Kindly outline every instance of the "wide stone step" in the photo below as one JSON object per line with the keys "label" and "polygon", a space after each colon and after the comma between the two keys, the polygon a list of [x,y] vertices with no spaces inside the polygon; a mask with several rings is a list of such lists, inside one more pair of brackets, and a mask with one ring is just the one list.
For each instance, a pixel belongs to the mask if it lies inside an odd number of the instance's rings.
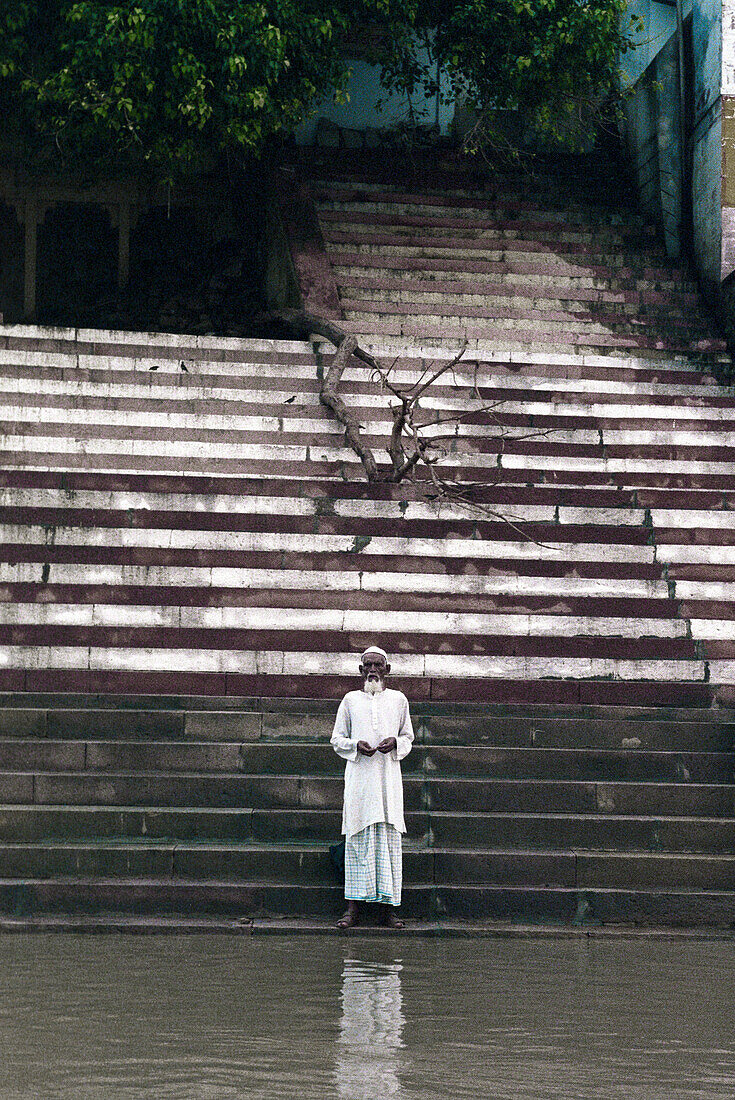
{"label": "wide stone step", "polygon": [[[502,439],[505,447],[517,440],[546,440],[556,445],[620,446],[715,447],[729,443],[726,433],[732,432],[733,417],[710,415],[704,408],[698,418],[691,415],[672,421],[663,416],[635,417],[636,408],[629,407],[619,416],[602,417],[571,408],[540,414],[516,412],[500,403],[493,413],[468,400],[465,410],[458,409],[451,430],[447,427],[447,412],[435,407],[422,410],[416,420],[424,438],[464,447],[489,445]],[[47,425],[44,435],[121,438],[122,425],[128,424],[130,438],[153,438],[156,425],[160,425],[159,438],[189,437],[198,442],[259,442],[269,444],[326,446],[333,447],[343,438],[338,425],[303,409],[278,418],[247,416],[197,416],[192,413],[146,412],[107,406],[80,397],[72,414],[70,400],[59,406],[34,403],[2,406],[2,416],[13,418],[14,435],[22,429],[31,435],[38,434],[35,417],[42,407]],[[385,443],[390,431],[389,411],[361,406],[350,400],[349,407],[360,417],[366,441],[375,447]],[[11,424],[7,418],[0,426]]]}
{"label": "wide stone step", "polygon": [[[238,845],[291,847],[301,845],[325,855],[328,845],[340,838],[341,810],[226,809],[215,807],[125,807],[22,805],[5,804],[0,807],[0,841],[12,845],[84,844],[105,842],[115,846],[137,843],[177,846],[188,842],[221,844],[226,849]],[[622,851],[719,854],[732,850],[735,836],[735,817],[598,813],[502,812],[431,811],[407,812],[407,852],[415,848],[444,849],[457,853],[479,849],[534,851]]]}
{"label": "wide stone step", "polygon": [[[616,399],[605,393],[593,395],[579,384],[577,390],[553,391],[548,383],[523,391],[509,387],[510,377],[495,376],[493,387],[482,385],[479,396],[464,385],[446,397],[445,406],[433,399],[416,411],[415,422],[429,436],[445,431],[448,415],[454,413],[458,435],[528,435],[530,429],[552,429],[557,440],[575,432],[604,432],[608,438],[631,432],[645,432],[674,440],[682,433],[694,431],[714,437],[732,429],[733,415],[731,403],[708,400],[714,392],[701,386],[686,395],[689,399],[683,411],[676,411],[675,399],[685,394],[667,394],[667,403],[655,402],[643,409],[637,393],[621,394]],[[159,424],[162,430],[200,426],[200,430],[252,433],[257,430],[261,438],[288,441],[286,437],[305,432],[332,437],[338,434],[325,409],[313,403],[311,395],[295,395],[290,407],[263,404],[261,422],[247,411],[246,401],[199,402],[201,417],[190,401],[179,401],[175,411],[161,411],[160,399],[126,397],[111,398],[93,393],[51,394],[40,400],[36,393],[16,393],[0,396],[0,410],[5,422],[32,424],[41,411],[51,424],[68,423],[70,433],[84,431],[84,425],[115,427],[127,420],[139,428]],[[371,433],[388,433],[392,422],[389,408],[375,404],[369,394],[345,393],[347,405]],[[208,415],[218,403],[222,413]],[[526,404],[532,405],[536,411],[523,411]]]}
{"label": "wide stone step", "polygon": [[[560,333],[563,341],[593,343],[593,335],[604,344],[604,337],[611,335],[641,337],[673,342],[683,340],[692,343],[710,338],[710,328],[702,323],[680,322],[670,316],[659,318],[616,314],[604,315],[561,308],[554,310],[493,303],[462,301],[399,302],[342,295],[342,306],[349,321],[370,323],[374,320],[403,325],[406,318],[411,323],[426,326],[446,325],[448,334],[457,326],[464,326],[469,330],[481,323],[490,331],[509,332],[515,341],[521,333],[535,333],[541,338]],[[721,341],[715,346],[724,351]]]}
{"label": "wide stone step", "polygon": [[366,276],[373,271],[389,272],[394,277],[403,272],[405,278],[428,280],[438,272],[442,277],[463,278],[475,281],[482,276],[499,283],[517,283],[521,277],[529,288],[535,285],[564,287],[567,291],[577,284],[584,288],[617,291],[670,291],[687,294],[695,292],[695,284],[665,269],[652,267],[634,269],[627,266],[616,267],[600,264],[572,264],[561,259],[552,265],[538,259],[525,261],[484,259],[473,256],[430,255],[431,250],[416,249],[413,255],[398,251],[360,249],[357,245],[331,249],[331,258],[338,286],[343,276]]}
{"label": "wide stone step", "polygon": [[[381,312],[394,313],[396,304],[419,313],[462,314],[467,307],[480,310],[484,316],[577,321],[589,323],[614,324],[665,325],[673,330],[685,328],[689,331],[709,331],[704,319],[693,320],[689,313],[691,306],[676,301],[674,296],[657,304],[646,305],[636,296],[611,293],[607,300],[601,296],[603,292],[589,291],[565,297],[546,288],[544,293],[529,293],[522,285],[502,295],[498,287],[476,288],[450,283],[443,287],[417,285],[410,287],[400,280],[384,280],[396,285],[391,288],[367,279],[344,279],[340,285],[340,293],[344,308],[360,309],[359,302],[383,306]],[[624,299],[634,297],[639,300],[628,302]]]}
{"label": "wide stone step", "polygon": [[[107,840],[117,842],[134,839],[169,841],[200,841],[295,842],[331,844],[340,838],[341,812],[337,810],[323,811],[285,811],[209,806],[181,807],[173,808],[155,804],[145,807],[128,806],[114,808],[85,805],[50,805],[16,804],[6,802],[0,806],[0,840],[10,843],[29,843],[53,840]],[[422,837],[426,831],[425,816],[420,814],[420,820],[412,822],[413,836]]]}
{"label": "wide stone step", "polygon": [[[0,735],[10,747],[10,738],[37,744],[47,741],[103,742],[110,749],[115,742],[157,743],[183,742],[236,748],[242,759],[251,752],[261,768],[265,762],[295,753],[294,759],[332,759],[332,750],[328,747],[338,698],[288,700],[172,698],[87,697],[15,694],[0,697]],[[735,720],[730,709],[647,709],[643,707],[577,707],[566,705],[486,705],[429,703],[420,699],[411,705],[416,737],[414,752],[448,751],[450,747],[572,749],[713,753],[732,752],[735,744]]]}
{"label": "wide stone step", "polygon": [[[652,417],[661,419],[722,418],[735,406],[735,398],[703,370],[687,369],[675,358],[652,360],[631,354],[598,354],[576,350],[547,352],[551,362],[543,364],[543,353],[482,345],[454,368],[452,385],[440,378],[422,404],[426,412],[440,408],[481,411],[490,400],[503,402],[503,411],[523,412],[523,407],[506,409],[507,404],[545,401],[554,406],[546,413],[579,413],[578,405],[600,406],[598,415]],[[77,407],[73,402],[87,400],[106,408],[117,400],[145,401],[150,409],[160,402],[173,414],[194,402],[193,412],[220,407],[232,414],[256,414],[264,407],[272,418],[294,419],[304,415],[326,421],[326,411],[319,407],[319,379],[300,375],[255,379],[216,374],[187,377],[185,387],[172,375],[156,375],[152,383],[150,372],[97,370],[79,373],[66,368],[56,378],[46,382],[43,367],[6,367],[0,378],[0,388],[7,403],[18,402],[37,407],[53,406],[53,398],[62,399],[62,407]],[[435,347],[411,350],[370,340],[366,347],[379,357],[402,357],[403,361],[390,372],[394,383],[413,387],[422,375],[416,357],[423,352],[439,368],[447,357]],[[388,414],[388,401],[365,376],[365,371],[348,369],[343,373],[342,386],[347,402],[381,420]],[[325,361],[331,363],[333,348],[325,345]],[[641,406],[635,413],[621,411],[630,406]]]}
{"label": "wide stone step", "polygon": [[[84,741],[19,738],[15,740],[0,740],[0,768],[7,771],[70,772],[89,771],[103,784],[105,771],[129,771],[172,773],[203,772],[262,776],[268,786],[271,776],[302,777],[302,788],[318,776],[342,776],[345,767],[328,744],[279,743],[263,744],[226,742]],[[735,757],[731,752],[654,752],[642,749],[614,750],[603,749],[537,748],[441,745],[435,743],[429,746],[416,745],[403,766],[404,776],[423,776],[425,797],[431,800],[435,786],[444,778],[496,779],[509,778],[632,780],[696,783],[726,783],[732,780]]]}
{"label": "wide stone step", "polygon": [[546,221],[529,211],[524,215],[517,211],[503,219],[502,213],[495,216],[476,210],[472,217],[443,214],[439,209],[419,215],[361,210],[332,207],[328,202],[320,201],[317,205],[320,224],[330,228],[358,232],[372,232],[376,226],[383,227],[386,232],[407,233],[419,231],[426,234],[447,236],[447,230],[458,231],[463,236],[503,240],[527,239],[547,243],[552,246],[575,245],[582,248],[608,242],[620,248],[644,248],[651,255],[663,255],[661,247],[657,245],[655,235],[647,231],[651,227],[642,227],[635,224],[585,224],[575,220],[565,223]]}
{"label": "wide stone step", "polygon": [[[196,464],[215,472],[227,472],[226,462],[234,469],[239,459],[243,473],[271,462],[287,469],[286,464],[303,466],[302,476],[308,476],[310,464],[316,470],[328,463],[356,466],[355,451],[340,444],[340,437],[327,432],[321,437],[305,433],[296,434],[217,432],[221,439],[203,439],[208,430],[169,430],[159,434],[155,428],[132,426],[124,439],[124,427],[105,425],[52,425],[36,426],[15,424],[13,434],[4,436],[18,465],[57,462],[60,469],[68,462],[95,468],[96,463],[112,463],[122,471],[143,460],[151,470],[200,472]],[[529,465],[531,458],[540,469],[552,461],[562,469],[603,469],[663,473],[662,459],[676,464],[672,470],[695,474],[716,471],[727,477],[735,473],[735,449],[720,442],[696,444],[683,434],[683,440],[631,432],[625,442],[605,441],[599,432],[579,432],[566,439],[556,439],[554,430],[519,432],[497,430],[484,437],[473,434],[429,432],[441,468],[487,470],[502,464],[510,468]],[[365,435],[365,443],[379,449],[388,442],[388,434],[378,436]]]}
{"label": "wide stone step", "polygon": [[[549,438],[556,441],[599,441],[601,437],[614,444],[633,440],[675,444],[695,432],[705,443],[725,443],[724,433],[732,430],[733,409],[727,402],[706,401],[704,392],[700,403],[695,395],[674,393],[645,407],[636,393],[622,394],[617,398],[603,392],[593,396],[584,390],[514,389],[504,386],[480,390],[480,397],[459,391],[443,404],[429,398],[415,420],[426,437],[440,438],[447,435],[447,420],[456,421],[456,437]],[[311,405],[294,409],[255,430],[251,415],[209,417],[209,427],[192,428],[196,421],[194,413],[151,413],[121,408],[78,394],[75,413],[68,412],[74,403],[69,397],[45,406],[31,397],[25,404],[5,406],[3,412],[14,416],[14,434],[27,427],[29,434],[120,437],[120,427],[127,415],[132,434],[153,436],[152,428],[159,422],[162,434],[173,435],[174,426],[185,436],[197,430],[202,441],[225,442],[225,431],[243,442],[282,443],[306,442],[305,435],[332,447],[340,442],[339,434]],[[365,403],[361,395],[347,395],[346,403],[360,419],[369,436],[388,436],[391,425],[389,410]],[[34,414],[48,413],[49,427],[43,434],[33,428]],[[689,397],[682,411],[677,415],[676,399]],[[288,496],[288,486],[283,484],[280,495]]]}
{"label": "wide stone step", "polygon": [[[18,917],[57,913],[217,914],[245,917],[263,914],[337,915],[342,904],[340,887],[282,885],[274,883],[215,882],[190,879],[163,881],[144,878],[112,879],[73,876],[65,879],[0,879],[0,911]],[[729,927],[735,915],[735,894],[725,890],[650,890],[561,887],[439,886],[419,884],[405,888],[402,912],[412,918],[445,917],[515,921],[553,920],[594,924],[621,923],[652,925]]]}
{"label": "wide stone step", "polygon": [[[329,442],[310,449],[307,436],[303,445],[273,442],[233,443],[179,439],[175,442],[157,441],[155,429],[131,434],[127,440],[109,438],[105,429],[94,432],[87,426],[77,438],[67,437],[65,431],[22,432],[6,438],[9,445],[8,457],[15,466],[46,470],[72,470],[102,472],[196,475],[241,474],[248,476],[281,474],[293,480],[315,476],[358,476],[361,466],[352,449]],[[726,478],[735,478],[734,448],[649,444],[556,443],[539,432],[536,439],[516,440],[496,434],[488,440],[450,439],[448,445],[437,442],[441,473],[459,480],[497,483],[499,468],[509,475],[521,469],[527,473],[526,481],[551,479],[540,471],[557,471],[559,483],[595,484],[602,475],[629,475],[628,486],[639,484],[655,487],[672,483],[660,480],[667,472],[692,475],[691,486],[732,489]],[[367,439],[379,447],[387,439]],[[387,471],[387,461],[378,461]]]}
{"label": "wide stone step", "polygon": [[[71,875],[111,877],[149,876],[156,878],[191,878],[244,881],[263,880],[288,884],[334,886],[336,880],[326,845],[270,845],[244,841],[232,841],[226,844],[210,842],[189,843],[164,839],[152,840],[99,839],[94,841],[70,841],[27,844],[0,844],[0,878],[52,878]],[[407,850],[404,862],[405,872],[417,881],[432,881],[434,856],[432,852]]]}
{"label": "wide stone step", "polygon": [[[47,473],[21,470],[0,470],[0,501],[3,505],[36,506],[47,499],[50,508],[75,504],[82,506],[107,504],[111,512],[125,511],[128,507],[140,511],[147,502],[153,510],[168,511],[249,514],[261,509],[265,515],[282,508],[282,514],[327,514],[360,517],[372,512],[377,518],[468,518],[466,509],[451,502],[438,504],[426,499],[422,487],[413,483],[396,486],[382,483],[315,481],[304,484],[278,479],[228,478],[211,481],[173,476],[158,478],[135,475]],[[596,487],[557,486],[553,484],[507,486],[491,485],[478,486],[472,498],[478,505],[507,509],[514,520],[552,521],[561,524],[594,521],[616,525],[648,523],[647,510],[656,526],[727,526],[735,497],[735,491],[693,493],[676,487],[620,490]]]}
{"label": "wide stone step", "polygon": [[458,886],[437,888],[432,901],[441,916],[469,920],[481,919],[508,922],[528,922],[553,921],[567,924],[614,925],[730,928],[735,920],[735,894],[725,890],[630,889],[598,888],[522,887]]}
{"label": "wide stone step", "polygon": [[[192,398],[247,400],[250,392],[258,392],[263,403],[278,401],[282,392],[293,398],[295,380],[299,380],[295,395],[318,394],[320,369],[314,357],[307,363],[247,364],[203,361],[183,374],[179,368],[164,369],[158,357],[92,356],[83,368],[77,365],[75,356],[53,356],[49,353],[19,353],[0,350],[0,383],[5,392],[24,391],[35,381],[43,380],[43,393],[94,391],[93,386],[105,386],[99,393],[155,398],[161,396],[177,403]],[[697,385],[704,383],[719,395],[713,377],[685,356],[659,356],[654,365],[649,354],[608,350],[603,354],[558,346],[554,351],[536,351],[527,347],[515,351],[481,343],[473,356],[465,355],[470,365],[459,363],[454,372],[470,389],[494,371],[502,373],[512,361],[515,373],[537,374],[535,386],[547,384],[565,368],[570,378],[606,378],[623,382],[682,381]],[[396,362],[391,375],[399,382],[417,382],[425,366],[421,359],[428,357],[439,362],[453,358],[456,349],[437,345],[398,347],[386,340],[369,343],[375,354]],[[346,367],[342,379],[345,388],[375,395],[375,385],[366,379],[365,369]],[[330,362],[335,350],[330,342],[318,341],[319,354]],[[450,390],[439,378],[432,393],[448,395],[456,390],[454,383]],[[645,393],[664,392],[647,386]],[[318,406],[317,396],[310,401]]]}
{"label": "wide stone step", "polygon": [[[413,699],[428,698],[447,703],[510,704],[533,701],[545,704],[583,703],[598,706],[619,706],[633,701],[648,706],[704,707],[717,705],[724,699],[732,701],[733,686],[729,683],[704,679],[704,667],[686,667],[700,677],[672,679],[669,674],[685,672],[665,665],[661,679],[641,679],[634,676],[635,668],[625,663],[619,670],[632,678],[614,679],[614,668],[602,679],[576,679],[528,678],[528,667],[523,675],[470,675],[462,668],[457,676],[413,675],[401,678],[401,685]],[[333,668],[321,674],[283,673],[201,672],[193,666],[185,671],[172,670],[173,654],[168,651],[169,668],[96,669],[50,666],[12,667],[0,671],[1,691],[108,694],[112,693],[163,696],[191,692],[215,697],[259,694],[283,701],[298,698],[337,698],[354,687],[354,672],[336,674]]]}
{"label": "wide stone step", "polygon": [[[21,565],[0,564],[0,579],[7,581],[2,592],[6,602],[24,605],[73,603],[81,609],[107,599],[109,606],[209,607],[334,610],[407,613],[490,614],[506,618],[510,634],[544,633],[542,623],[549,629],[555,619],[566,625],[580,621],[605,623],[601,633],[628,634],[630,629],[614,629],[613,620],[654,620],[659,624],[652,633],[678,634],[666,621],[688,620],[694,637],[727,637],[735,614],[735,589],[724,584],[718,598],[695,599],[696,584],[692,582],[686,602],[675,601],[676,581],[667,592],[666,583],[640,583],[626,596],[623,580],[604,582],[600,575],[596,585],[566,584],[551,578],[528,580],[528,595],[524,597],[510,569],[506,570],[506,585],[502,593],[498,576],[495,585],[457,585],[457,591],[418,579],[413,591],[380,584],[380,574],[371,574],[372,583],[361,587],[359,574],[350,573],[340,584],[341,575],[315,569],[304,573],[304,586],[299,592],[285,587],[290,577],[282,575],[270,590],[262,586],[268,583],[267,570],[234,570],[228,578],[229,586],[206,585],[207,577],[187,577],[185,568],[163,566],[156,570],[159,592],[147,587],[144,566],[84,566],[84,554],[76,567],[55,566],[51,582],[51,565],[46,570],[49,580],[44,583],[41,569],[31,561]],[[234,586],[237,579],[248,585],[247,591]],[[167,604],[156,605],[162,597]]]}
{"label": "wide stone step", "polygon": [[[339,809],[342,805],[343,777],[283,775],[271,776],[222,773],[86,772],[7,772],[0,773],[0,798],[3,802],[54,805],[147,806],[184,807],[196,804],[223,808],[305,810]],[[403,781],[406,810],[487,813],[583,813],[652,814],[670,816],[732,816],[735,804],[732,786],[722,783],[672,782],[661,779],[657,781],[580,779],[426,778],[408,774]]]}
{"label": "wide stone step", "polygon": [[[380,599],[372,606],[341,610],[332,606],[336,601],[312,596],[299,602],[302,606],[290,607],[288,599],[263,599],[261,607],[255,595],[238,606],[225,598],[218,607],[214,592],[205,601],[210,607],[192,607],[186,598],[161,605],[118,596],[113,590],[105,594],[109,603],[98,603],[99,591],[71,592],[72,602],[45,603],[56,594],[44,587],[37,593],[14,592],[17,602],[0,602],[0,630],[7,626],[146,628],[225,630],[377,630],[388,634],[379,616],[387,610]],[[725,619],[713,617],[694,621],[691,626],[676,617],[677,607],[648,618],[644,607],[631,601],[618,615],[562,614],[524,613],[521,608],[485,613],[445,608],[428,611],[393,609],[395,617],[390,633],[414,632],[420,636],[444,632],[447,637],[483,633],[490,637],[553,637],[559,635],[633,639],[655,637],[669,640],[689,638],[726,640],[733,637],[732,613]]]}
{"label": "wide stone step", "polygon": [[[28,690],[182,692],[190,682],[192,690],[214,694],[247,694],[258,688],[275,697],[330,694],[335,677],[354,687],[354,656],[376,640],[374,634],[333,638],[331,650],[302,651],[290,636],[272,640],[289,648],[267,649],[255,648],[251,637],[236,639],[242,648],[210,649],[213,638],[138,632],[114,636],[66,628],[51,641],[34,628],[18,628],[4,638],[8,662],[1,682],[4,690]],[[430,690],[435,698],[515,701],[519,698],[557,698],[564,702],[586,697],[590,702],[620,702],[625,680],[630,698],[664,701],[664,688],[654,689],[646,699],[632,683],[651,680],[670,691],[673,702],[682,697],[675,687],[704,685],[708,700],[717,693],[706,685],[732,685],[735,674],[733,647],[730,642],[707,642],[708,657],[699,656],[696,645],[666,643],[623,643],[582,637],[571,640],[567,652],[552,639],[527,639],[523,645],[511,645],[506,639],[486,640],[483,656],[472,652],[469,643],[443,647],[434,639],[432,651],[417,645],[413,654],[396,658],[396,673],[408,691],[413,685],[423,697]],[[592,683],[591,688],[544,688],[544,694],[522,693],[518,685],[554,677]],[[163,673],[158,688],[145,674]],[[614,681],[604,688],[597,681]],[[508,681],[514,688],[506,693]]]}
{"label": "wide stone step", "polygon": [[681,816],[553,813],[454,813],[433,811],[429,816],[429,836],[433,846],[458,852],[474,848],[535,851],[549,849],[580,851],[698,853],[722,854],[732,850],[735,839],[735,817],[716,818]]}
{"label": "wide stone step", "polygon": [[[481,191],[428,189],[420,194],[363,184],[362,180],[355,180],[350,184],[335,184],[316,179],[308,185],[322,221],[339,221],[345,218],[370,224],[437,224],[451,229],[494,226],[529,228],[535,234],[540,232],[579,235],[585,240],[591,234],[614,235],[615,239],[645,241],[647,248],[658,249],[657,230],[634,210],[618,211],[570,201],[563,205],[540,205],[536,196],[525,193],[510,194],[503,187],[503,193],[485,194]],[[420,211],[407,213],[398,209],[399,206],[420,206]]]}
{"label": "wide stone step", "polygon": [[[328,889],[334,886],[334,874],[327,851],[322,847],[272,846],[241,843],[225,845],[153,843],[68,842],[62,843],[0,845],[0,879],[56,879],[66,876],[125,878],[144,876],[154,879],[281,883],[287,886],[318,885]],[[459,851],[405,847],[403,864],[406,881],[434,885],[438,890],[451,885],[530,886],[554,885],[581,889],[626,888],[732,890],[734,856],[655,853],[595,853],[557,850],[530,852],[495,850]]]}
{"label": "wide stone step", "polygon": [[471,349],[486,341],[515,349],[527,345],[557,347],[562,346],[601,350],[608,349],[632,349],[639,353],[650,349],[652,354],[685,353],[691,355],[725,352],[726,346],[722,339],[696,338],[690,340],[642,334],[628,335],[606,332],[571,331],[571,326],[560,326],[558,331],[546,331],[540,326],[521,328],[509,322],[460,318],[453,325],[448,317],[402,317],[395,319],[375,319],[370,315],[348,311],[348,320],[342,323],[344,328],[358,336],[408,337],[427,341],[454,340],[459,344],[467,344]]}
{"label": "wide stone step", "polygon": [[698,295],[686,290],[608,289],[598,286],[581,286],[579,279],[565,286],[559,281],[542,283],[535,279],[532,286],[521,276],[515,282],[479,276],[476,281],[465,277],[442,276],[441,272],[431,271],[424,279],[418,275],[413,279],[404,273],[396,272],[386,275],[375,269],[363,275],[339,275],[339,289],[349,297],[378,297],[399,301],[411,301],[416,294],[420,300],[455,296],[459,299],[472,295],[488,303],[506,301],[510,304],[533,303],[536,308],[554,308],[553,303],[558,303],[558,308],[573,308],[621,311],[636,313],[640,310],[645,313],[671,312],[676,316],[686,317],[699,302]]}
{"label": "wide stone step", "polygon": [[[48,449],[25,448],[26,437],[16,437],[17,444],[24,449],[6,452],[7,460],[17,468],[35,472],[67,472],[74,473],[198,477],[240,476],[269,478],[275,476],[307,480],[333,478],[337,483],[358,477],[362,468],[352,451],[317,451],[318,457],[308,456],[304,448],[293,448],[295,454],[267,457],[260,448],[250,457],[191,456],[191,446],[182,448],[182,455],[170,455],[166,449],[147,442],[141,444],[135,453],[117,453],[114,446],[99,445],[94,448],[74,445],[57,450],[53,439]],[[458,452],[442,459],[442,472],[446,480],[469,481],[480,485],[550,483],[565,486],[585,485],[591,487],[616,485],[629,492],[633,488],[685,488],[731,492],[735,487],[735,475],[730,471],[731,463],[719,465],[678,459],[665,463],[656,459],[596,458],[571,458],[507,454],[499,467],[497,455],[467,455]],[[428,475],[420,470],[417,479],[428,486]],[[388,474],[388,463],[378,460],[379,471]]]}
{"label": "wide stone step", "polygon": [[563,208],[544,207],[524,199],[451,193],[420,194],[403,191],[390,191],[385,187],[374,191],[368,197],[363,187],[336,187],[319,182],[313,186],[313,192],[318,202],[327,203],[330,210],[364,214],[370,217],[376,214],[411,215],[421,218],[435,216],[469,219],[473,225],[478,217],[513,217],[523,222],[524,216],[536,224],[540,222],[563,230],[569,225],[580,225],[586,227],[591,224],[609,227],[632,225],[639,229],[643,226],[643,220],[634,212],[618,213],[600,208],[575,209],[572,205]]}
{"label": "wide stone step", "polygon": [[368,229],[349,226],[341,227],[332,223],[323,228],[323,234],[329,253],[337,255],[346,250],[367,254],[463,258],[476,258],[490,261],[528,263],[543,262],[548,269],[574,267],[599,269],[606,268],[645,273],[647,277],[677,278],[682,274],[664,266],[659,258],[634,252],[612,242],[601,242],[584,247],[559,243],[558,248],[545,242],[520,238],[499,241],[488,237],[459,233],[424,233],[419,227],[407,232],[393,232],[389,227]]}
{"label": "wide stone step", "polygon": [[414,241],[417,236],[433,240],[450,240],[496,242],[496,247],[523,248],[559,254],[592,255],[607,251],[639,256],[643,249],[648,257],[664,260],[665,252],[648,237],[632,230],[625,234],[614,227],[566,227],[531,219],[500,220],[481,216],[473,219],[436,215],[392,215],[388,213],[333,210],[324,204],[319,204],[319,219],[325,239],[373,239],[377,233],[399,240]]}

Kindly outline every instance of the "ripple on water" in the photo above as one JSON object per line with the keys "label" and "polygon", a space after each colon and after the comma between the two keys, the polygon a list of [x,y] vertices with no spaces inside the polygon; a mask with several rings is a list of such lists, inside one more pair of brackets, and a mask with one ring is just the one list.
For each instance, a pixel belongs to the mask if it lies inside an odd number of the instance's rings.
{"label": "ripple on water", "polygon": [[735,956],[730,943],[518,940],[415,941],[409,940],[183,937],[140,938],[12,936],[0,940],[0,1100],[286,1100],[447,1100],[731,1100],[735,1094],[735,1032],[731,1009]]}

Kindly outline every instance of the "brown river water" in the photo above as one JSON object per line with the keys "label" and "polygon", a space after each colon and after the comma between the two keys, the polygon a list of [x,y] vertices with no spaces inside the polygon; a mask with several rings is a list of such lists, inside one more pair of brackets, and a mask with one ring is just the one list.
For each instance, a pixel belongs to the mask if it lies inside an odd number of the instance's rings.
{"label": "brown river water", "polygon": [[710,1100],[735,1097],[735,942],[568,940],[402,940],[397,937],[148,937],[11,935],[0,939],[0,1099],[5,1100],[320,1100],[455,1100]]}

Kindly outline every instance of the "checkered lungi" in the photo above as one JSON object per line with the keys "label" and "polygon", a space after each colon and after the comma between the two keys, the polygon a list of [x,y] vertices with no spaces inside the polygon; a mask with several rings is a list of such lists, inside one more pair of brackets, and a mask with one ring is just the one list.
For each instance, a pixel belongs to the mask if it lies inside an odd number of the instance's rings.
{"label": "checkered lungi", "polygon": [[402,835],[394,826],[380,821],[346,839],[345,850],[345,899],[350,900],[387,904],[400,906],[402,882]]}

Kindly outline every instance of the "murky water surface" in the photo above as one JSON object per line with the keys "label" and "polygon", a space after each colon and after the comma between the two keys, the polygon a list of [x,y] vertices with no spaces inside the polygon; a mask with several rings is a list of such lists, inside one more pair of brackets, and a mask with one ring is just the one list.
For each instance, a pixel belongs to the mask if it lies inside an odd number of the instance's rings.
{"label": "murky water surface", "polygon": [[426,1100],[469,1097],[482,1100],[711,1100],[735,1097],[735,944],[580,941],[429,941],[358,938],[298,938],[10,936],[0,939],[0,1095],[3,1100],[228,1100],[232,1098],[322,1100]]}

